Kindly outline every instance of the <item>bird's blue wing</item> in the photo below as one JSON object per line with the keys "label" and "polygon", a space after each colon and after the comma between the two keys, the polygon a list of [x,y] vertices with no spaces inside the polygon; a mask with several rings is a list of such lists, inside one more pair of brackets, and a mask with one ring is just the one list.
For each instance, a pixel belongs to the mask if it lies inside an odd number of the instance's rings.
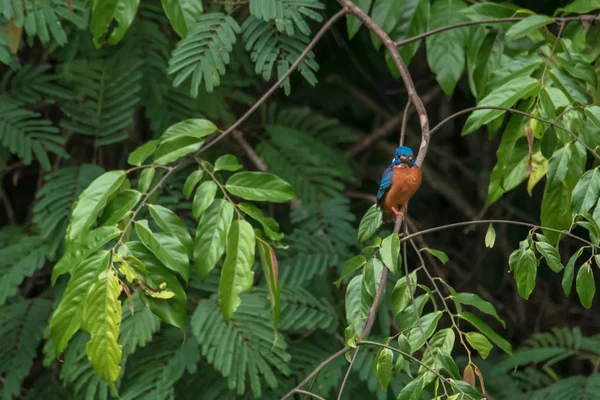
{"label": "bird's blue wing", "polygon": [[392,182],[392,179],[394,171],[393,166],[390,166],[383,172],[382,176],[381,181],[377,195],[377,198],[378,202],[383,198],[391,186]]}

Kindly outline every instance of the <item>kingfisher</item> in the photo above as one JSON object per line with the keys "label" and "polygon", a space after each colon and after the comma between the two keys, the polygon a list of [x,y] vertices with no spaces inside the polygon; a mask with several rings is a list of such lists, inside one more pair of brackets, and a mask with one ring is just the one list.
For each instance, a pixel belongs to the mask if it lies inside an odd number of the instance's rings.
{"label": "kingfisher", "polygon": [[385,170],[382,175],[381,181],[377,195],[377,205],[382,209],[382,218],[385,222],[391,220],[400,215],[404,218],[409,200],[420,187],[422,180],[421,170],[413,160],[414,156],[413,151],[408,147],[404,146],[400,146],[395,150],[395,155],[391,163]]}

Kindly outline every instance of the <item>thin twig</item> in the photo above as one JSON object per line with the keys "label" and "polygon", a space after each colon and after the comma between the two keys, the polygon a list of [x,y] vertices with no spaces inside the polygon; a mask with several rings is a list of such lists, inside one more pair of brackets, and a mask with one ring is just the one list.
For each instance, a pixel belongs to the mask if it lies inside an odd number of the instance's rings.
{"label": "thin twig", "polygon": [[120,244],[123,244],[122,241],[128,230],[133,223],[137,215],[140,211],[146,204],[149,199],[162,185],[171,174],[179,168],[185,164],[183,163],[173,167],[170,167],[165,174],[153,188],[149,190],[137,208],[136,208],[123,229],[115,247]]}
{"label": "thin twig", "polygon": [[559,233],[573,238],[591,247],[596,247],[594,244],[582,238],[567,231],[542,226],[519,221],[492,219],[467,221],[443,225],[427,229],[402,237],[399,241],[402,243],[416,237],[427,234],[447,229],[463,226],[467,226],[477,224],[488,224],[492,223],[503,224],[509,224],[523,226],[536,229],[541,229]]}
{"label": "thin twig", "polygon": [[243,149],[250,160],[258,170],[264,172],[268,172],[268,167],[262,158],[256,153],[252,147],[246,140],[243,135],[243,133],[239,130],[233,130],[233,136],[238,143]]}
{"label": "thin twig", "polygon": [[[412,287],[409,276],[406,241],[402,243],[403,247],[403,256],[405,275],[407,284],[407,288],[410,296],[413,309],[416,319],[416,323],[419,330],[424,339],[424,343],[434,362],[433,365],[436,373],[439,377],[439,372],[437,368],[436,356],[430,346],[421,323],[421,319]],[[443,381],[442,382],[442,386],[447,398],[448,397],[448,393]],[[408,223],[405,223],[404,226],[405,235],[407,235],[408,230],[407,229]],[[424,261],[419,253],[420,260],[424,269],[425,266]]]}
{"label": "thin twig", "polygon": [[507,107],[493,106],[477,106],[461,110],[447,117],[431,129],[430,133],[433,134],[449,121],[461,115],[469,113],[473,111],[489,109],[507,111],[513,113],[522,115],[551,125],[569,134],[575,140],[579,142],[592,154],[598,159],[600,160],[600,155],[586,144],[570,130],[558,124],[554,121],[545,119],[517,109]]}
{"label": "thin twig", "polygon": [[295,392],[298,393],[306,394],[307,395],[321,400],[325,400],[326,399],[314,393],[304,390],[299,389],[295,389]]}
{"label": "thin twig", "polygon": [[409,111],[411,107],[411,102],[412,101],[408,100],[404,111],[402,122],[400,135],[399,146],[403,146],[405,138],[406,130],[407,123],[409,115]]}
{"label": "thin twig", "polygon": [[335,359],[350,350],[350,347],[345,347],[339,350],[317,366],[308,376],[295,387],[280,399],[284,400],[292,396],[294,392],[296,392],[303,386],[308,382],[322,369]]}
{"label": "thin twig", "polygon": [[1,184],[1,179],[0,181],[0,201],[3,203],[9,224],[11,225],[15,225],[16,223],[16,219],[15,215],[14,210],[10,201],[4,188]]}
{"label": "thin twig", "polygon": [[341,9],[328,20],[321,28],[298,57],[296,60],[274,85],[249,109],[234,123],[209,143],[201,148],[196,154],[206,151],[235,130],[253,114],[284,82],[297,68],[304,59],[316,45],[324,35],[333,25],[336,22],[347,13],[347,9]]}
{"label": "thin twig", "polygon": [[341,400],[342,395],[345,385],[347,381],[353,365],[358,354],[360,348],[361,347],[357,345],[356,349],[349,365],[346,373],[341,385],[337,399],[337,400]]}
{"label": "thin twig", "polygon": [[[424,260],[421,253],[418,248],[413,239],[408,239],[416,253],[422,265],[423,270],[433,286],[435,291],[438,295],[442,302],[445,310],[450,317],[453,326],[457,332],[460,341],[467,353],[469,364],[471,363],[471,354],[470,350],[464,341],[462,332],[459,328],[452,313],[449,308],[445,298],[439,289],[435,280],[427,268]],[[405,229],[405,237],[409,236],[407,227]]]}
{"label": "thin twig", "polygon": [[[422,39],[435,34],[454,29],[475,25],[522,21],[525,17],[509,17],[507,18],[500,18],[481,20],[469,21],[461,23],[440,27],[406,39],[395,42],[395,45],[399,47]],[[556,22],[564,23],[570,21],[586,20],[589,21],[599,20],[600,16],[590,15],[581,15],[574,17],[554,18]]]}
{"label": "thin twig", "polygon": [[[559,42],[565,25],[566,24],[563,20],[560,24],[556,39],[554,44],[549,55],[546,60],[540,82],[540,85],[543,89],[544,85],[544,82],[547,70],[549,63],[553,56],[555,52],[557,46]],[[538,99],[539,101],[539,96]]]}

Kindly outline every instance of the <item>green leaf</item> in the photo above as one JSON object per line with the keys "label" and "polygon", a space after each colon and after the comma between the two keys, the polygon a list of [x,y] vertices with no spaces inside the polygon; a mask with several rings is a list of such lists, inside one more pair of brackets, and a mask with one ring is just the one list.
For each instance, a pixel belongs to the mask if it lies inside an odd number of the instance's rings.
{"label": "green leaf", "polygon": [[145,168],[142,172],[140,176],[138,184],[138,188],[141,193],[145,193],[149,190],[156,171],[155,168],[151,167],[149,168]]}
{"label": "green leaf", "polygon": [[104,210],[99,220],[99,224],[102,226],[108,226],[116,224],[126,217],[139,201],[143,195],[138,190],[128,189],[117,193],[112,200],[109,201]]}
{"label": "green leaf", "polygon": [[382,241],[380,252],[380,256],[382,261],[387,268],[393,273],[398,273],[401,265],[400,250],[400,241],[397,233],[393,233]]}
{"label": "green leaf", "polygon": [[577,13],[582,14],[590,12],[600,8],[600,0],[576,0],[563,8],[558,8],[556,12],[562,12],[564,16],[564,14]]}
{"label": "green leaf", "polygon": [[260,201],[267,201],[279,203],[285,202],[294,199],[296,196],[292,187],[286,182],[274,174],[259,172],[239,172],[228,178],[225,188],[232,194],[247,200]]}
{"label": "green leaf", "polygon": [[85,331],[91,334],[91,338],[86,346],[86,353],[91,364],[98,376],[112,386],[119,376],[122,353],[121,347],[118,343],[119,330],[122,314],[121,303],[118,299],[120,291],[118,279],[114,270],[110,269],[101,273],[97,280],[91,287],[86,297],[83,312],[83,323]]}
{"label": "green leaf", "polygon": [[83,305],[89,289],[97,280],[102,271],[106,271],[109,265],[110,257],[110,253],[106,251],[102,251],[93,255],[89,258],[74,267],[71,272],[71,277],[60,302],[50,321],[50,334],[54,348],[54,352],[57,357],[65,350],[70,339],[80,329],[83,319]]}
{"label": "green leaf", "polygon": [[139,4],[139,0],[93,0],[90,28],[96,47],[100,47],[105,42],[114,45],[120,42],[127,32],[136,15]]}
{"label": "green leaf", "polygon": [[371,237],[377,230],[381,225],[382,219],[381,210],[375,204],[369,208],[369,209],[363,217],[360,222],[358,232],[358,241],[363,242],[371,238]]}
{"label": "green leaf", "polygon": [[[411,347],[411,351],[414,352],[418,351],[425,343],[426,340],[434,334],[438,323],[443,314],[441,311],[435,311],[435,312],[427,314],[421,317],[420,326],[413,327],[409,332],[408,337]],[[424,332],[425,336],[422,336]]]}
{"label": "green leaf", "polygon": [[527,300],[535,287],[535,284],[537,272],[537,266],[538,262],[534,252],[530,248],[521,253],[517,261],[515,271],[515,278],[519,294]]}
{"label": "green leaf", "polygon": [[397,281],[392,292],[392,307],[394,318],[407,307],[411,300],[411,293],[412,291],[413,295],[416,290],[417,281],[416,270],[409,275],[410,281],[410,287],[411,291],[409,292],[408,287],[408,283],[406,275]]}
{"label": "green leaf", "polygon": [[385,389],[388,387],[391,381],[392,375],[393,358],[394,356],[393,351],[387,348],[381,348],[377,355],[375,368],[376,370],[376,376],[379,383],[382,388]]}
{"label": "green leaf", "polygon": [[[430,1],[426,0],[376,0],[373,6],[372,15],[373,20],[387,32],[392,40],[396,41],[415,36],[427,30],[429,15]],[[416,41],[400,47],[399,52],[406,65],[408,65],[420,46],[420,41]],[[393,74],[397,74],[397,70],[387,52],[386,58]],[[375,40],[376,47],[379,48],[379,41]]]}
{"label": "green leaf", "polygon": [[227,253],[225,261],[222,268],[219,289],[219,293],[220,307],[225,321],[229,322],[235,311],[241,303],[240,294],[249,290],[252,286],[254,274],[251,268],[255,260],[255,242],[254,231],[251,225],[247,222],[243,220],[234,220],[229,231],[227,239]]}
{"label": "green leaf", "polygon": [[276,329],[279,323],[280,317],[280,292],[278,278],[278,263],[275,251],[264,239],[264,238],[257,234],[257,240],[256,242],[260,261],[267,284],[268,292],[272,310],[274,328]]}
{"label": "green leaf", "polygon": [[[550,187],[547,182],[542,200],[541,221],[541,225],[551,228],[563,230],[569,229],[572,221],[570,206],[570,192],[566,186],[561,183],[555,187]],[[550,240],[552,244],[556,244],[560,237],[560,233],[552,231],[544,230],[545,236]]]}
{"label": "green leaf", "polygon": [[141,166],[144,161],[151,155],[153,154],[158,144],[158,140],[149,140],[149,141],[140,146],[130,153],[127,160],[128,164],[135,166]]}
{"label": "green leaf", "polygon": [[224,253],[227,235],[231,225],[234,211],[233,206],[229,201],[222,199],[216,199],[202,216],[199,222],[194,243],[194,262],[197,272],[201,279],[204,279],[217,263]]}
{"label": "green leaf", "polygon": [[104,173],[93,181],[81,194],[75,204],[71,217],[71,222],[67,230],[67,244],[74,241],[83,234],[85,234],[93,224],[101,210],[104,208],[112,194],[117,191],[125,179],[125,172],[117,170]]}
{"label": "green leaf", "polygon": [[[465,64],[466,56],[465,51],[469,32],[468,28],[453,29],[430,36],[426,39],[427,49],[427,60],[432,72],[436,74],[436,79],[447,96],[452,96],[454,89],[465,69]],[[429,22],[429,28],[430,30],[444,26],[456,24],[468,20],[459,11],[465,8],[466,4],[461,0],[449,2],[437,1],[431,7],[431,16]]]}
{"label": "green leaf", "polygon": [[170,232],[156,233],[151,231],[147,220],[135,221],[135,231],[143,244],[169,269],[180,274],[187,283],[189,272],[189,262],[186,249],[177,236]]}
{"label": "green leaf", "polygon": [[238,208],[247,215],[251,218],[260,223],[263,229],[266,236],[270,239],[274,241],[278,241],[283,239],[284,234],[279,232],[280,228],[278,222],[274,218],[270,217],[266,217],[260,209],[252,203],[243,202],[238,204]]}
{"label": "green leaf", "polygon": [[186,226],[173,211],[159,205],[151,205],[148,206],[151,216],[158,226],[165,232],[174,234],[187,251],[188,258],[192,256],[193,250],[193,242],[191,236],[188,231]]}
{"label": "green leaf", "polygon": [[583,174],[575,187],[573,191],[572,200],[572,212],[577,213],[583,213],[587,212],[597,203],[600,196],[600,173],[598,173],[598,167],[588,171]]}
{"label": "green leaf", "polygon": [[[477,106],[488,106],[511,107],[519,100],[528,96],[538,87],[538,80],[525,76],[521,76],[506,83],[500,87],[495,89],[479,102]],[[462,133],[463,136],[468,134],[478,129],[482,126],[503,115],[506,112],[502,110],[486,109],[474,111],[469,117],[465,123]]]}
{"label": "green leaf", "polygon": [[199,17],[204,14],[202,3],[203,2],[190,0],[161,0],[162,6],[165,13],[170,22],[173,29],[180,37],[184,38],[187,34],[189,28],[197,22]]}
{"label": "green leaf", "polygon": [[204,140],[188,136],[184,136],[180,137],[176,137],[170,140],[160,143],[154,154],[155,159],[154,160],[156,164],[166,165],[179,159],[200,149],[204,143]]}
{"label": "green leaf", "polygon": [[342,275],[335,283],[336,287],[340,288],[339,287],[342,282],[355,271],[360,268],[364,266],[367,262],[366,258],[362,255],[358,255],[353,257],[349,260],[345,262]]}
{"label": "green leaf", "polygon": [[363,279],[363,287],[367,292],[370,296],[374,298],[380,284],[381,278],[382,273],[384,268],[383,264],[376,258],[370,258],[364,268]]}
{"label": "green leaf", "polygon": [[190,174],[184,183],[183,192],[185,199],[189,199],[196,186],[201,180],[203,176],[203,171],[202,169],[198,169]]}
{"label": "green leaf", "polygon": [[417,400],[421,399],[422,389],[422,377],[418,377],[407,384],[404,387],[400,392],[396,400]]}
{"label": "green leaf", "polygon": [[363,282],[363,275],[356,275],[349,283],[347,287],[345,298],[346,319],[348,324],[355,336],[359,335],[363,329],[366,317],[369,311],[370,299],[367,292],[362,290]]}
{"label": "green leaf", "polygon": [[[417,313],[415,313],[415,307],[411,306],[407,306],[405,310],[401,312],[397,318],[400,326],[403,331],[406,329],[416,326],[417,318]],[[422,314],[424,307],[430,299],[430,293],[425,293],[415,298],[416,308],[419,316]]]}
{"label": "green leaf", "polygon": [[222,170],[236,172],[244,167],[239,163],[238,158],[233,155],[228,154],[220,157],[215,161],[214,172]]}
{"label": "green leaf", "polygon": [[[420,375],[430,370],[429,369],[441,368],[440,362],[441,354],[451,354],[455,341],[455,336],[454,331],[450,328],[445,328],[435,333],[429,341],[429,347],[432,351],[425,349],[418,372]],[[434,364],[434,356],[436,360],[435,367]],[[453,370],[448,372],[454,372]]]}
{"label": "green leaf", "polygon": [[445,264],[449,259],[445,252],[439,250],[427,248],[426,251],[438,259],[441,263],[445,265]]}
{"label": "green leaf", "polygon": [[193,214],[196,219],[199,219],[202,215],[210,206],[213,202],[215,198],[218,187],[214,181],[210,180],[202,183],[198,188],[196,192],[193,200],[192,209]]}
{"label": "green leaf", "polygon": [[[354,16],[348,14],[347,18],[347,22],[348,38],[351,40],[358,31],[362,24],[360,20]],[[370,14],[370,10],[373,0],[357,0],[353,3],[368,15]]]}
{"label": "green leaf", "polygon": [[495,344],[507,354],[512,355],[512,345],[492,330],[489,325],[473,314],[468,312],[463,312],[458,314],[459,318],[464,319],[476,328],[485,335]]}
{"label": "green leaf", "polygon": [[554,22],[554,18],[542,15],[532,15],[522,20],[515,24],[506,32],[505,37],[507,41],[513,41],[524,37],[536,30],[550,24]]}
{"label": "green leaf", "polygon": [[[133,257],[142,264],[146,272],[145,277],[146,283],[153,288],[159,288],[161,284],[166,283],[166,287],[174,293],[174,297],[167,299],[159,299],[148,296],[145,292],[141,292],[140,296],[142,300],[150,309],[155,315],[165,322],[180,329],[184,328],[187,311],[187,300],[186,293],[176,276],[163,264],[140,242],[127,242],[127,248]],[[133,263],[134,259],[127,255],[124,260]]]}
{"label": "green leaf", "polygon": [[104,226],[89,232],[67,247],[66,251],[53,268],[52,275],[52,285],[54,285],[58,277],[63,274],[71,271],[75,268],[90,255],[98,250],[106,244],[120,235],[121,231],[117,227],[111,226]]}
{"label": "green leaf", "polygon": [[558,273],[564,268],[562,264],[560,259],[560,255],[557,249],[549,243],[541,242],[537,242],[536,247],[540,254],[545,258],[548,265],[553,271]]}
{"label": "green leaf", "polygon": [[477,295],[472,293],[455,293],[450,296],[453,300],[455,300],[461,303],[461,304],[473,306],[483,313],[493,316],[495,318],[505,327],[505,321],[499,317],[496,311],[494,306]]}
{"label": "green leaf", "polygon": [[576,253],[572,255],[568,262],[566,266],[563,274],[563,278],[561,283],[564,293],[569,296],[571,290],[574,277],[574,269],[576,261],[580,257],[583,252],[583,248],[580,248]]}
{"label": "green leaf", "polygon": [[187,119],[173,125],[166,129],[159,139],[159,144],[164,144],[168,142],[186,137],[189,138],[201,139],[215,132],[218,128],[211,122],[204,119]]}
{"label": "green leaf", "polygon": [[560,68],[556,67],[551,69],[549,75],[552,81],[555,85],[558,88],[567,96],[571,103],[577,102],[575,103],[587,104],[588,102],[584,86],[580,82],[569,75],[563,72]]}
{"label": "green leaf", "polygon": [[485,238],[485,243],[486,247],[491,248],[493,248],[495,243],[496,235],[495,229],[494,229],[492,224],[490,223],[487,230]]}
{"label": "green leaf", "polygon": [[466,335],[467,340],[475,350],[477,350],[480,355],[482,359],[486,360],[493,346],[486,337],[476,332],[468,332]]}
{"label": "green leaf", "polygon": [[592,269],[589,263],[584,263],[579,269],[576,280],[576,288],[581,304],[587,309],[591,308],[592,303],[596,288],[595,287],[595,282],[593,274]]}

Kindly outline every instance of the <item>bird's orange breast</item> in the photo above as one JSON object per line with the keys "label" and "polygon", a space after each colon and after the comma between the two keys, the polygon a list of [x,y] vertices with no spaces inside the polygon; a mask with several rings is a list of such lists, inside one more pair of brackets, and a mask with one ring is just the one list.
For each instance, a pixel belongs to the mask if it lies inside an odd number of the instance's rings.
{"label": "bird's orange breast", "polygon": [[420,168],[416,166],[410,167],[405,167],[395,166],[391,186],[386,196],[384,203],[384,209],[390,210],[393,207],[404,207],[420,186],[422,181],[422,177]]}

